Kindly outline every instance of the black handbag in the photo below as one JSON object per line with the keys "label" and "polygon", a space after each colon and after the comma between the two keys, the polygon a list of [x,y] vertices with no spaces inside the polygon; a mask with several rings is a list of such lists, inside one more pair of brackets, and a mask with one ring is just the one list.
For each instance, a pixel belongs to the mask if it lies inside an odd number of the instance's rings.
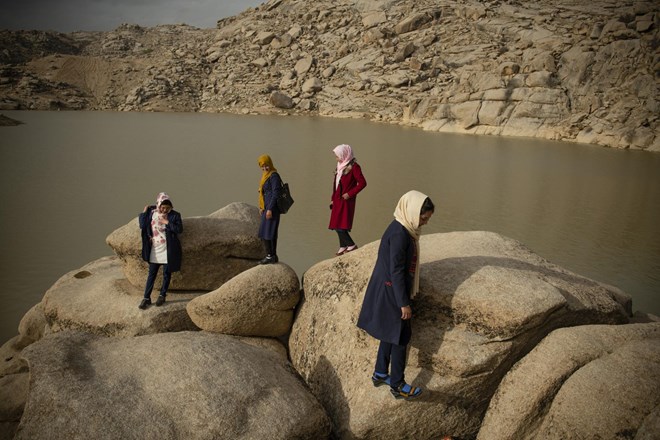
{"label": "black handbag", "polygon": [[293,198],[291,196],[289,188],[288,183],[282,183],[279,195],[277,201],[278,210],[283,214],[286,214],[294,202]]}

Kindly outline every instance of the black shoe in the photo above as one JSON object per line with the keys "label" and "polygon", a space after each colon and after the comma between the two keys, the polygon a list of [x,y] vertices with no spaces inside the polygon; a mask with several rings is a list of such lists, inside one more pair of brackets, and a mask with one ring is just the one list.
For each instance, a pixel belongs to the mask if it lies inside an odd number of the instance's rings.
{"label": "black shoe", "polygon": [[161,306],[165,303],[166,299],[166,297],[162,295],[159,295],[156,302],[156,306]]}
{"label": "black shoe", "polygon": [[259,264],[271,264],[276,263],[278,262],[278,258],[277,255],[267,255],[264,259],[260,260]]}
{"label": "black shoe", "polygon": [[151,306],[151,300],[149,299],[144,298],[141,302],[138,307],[143,310],[147,308],[150,304]]}

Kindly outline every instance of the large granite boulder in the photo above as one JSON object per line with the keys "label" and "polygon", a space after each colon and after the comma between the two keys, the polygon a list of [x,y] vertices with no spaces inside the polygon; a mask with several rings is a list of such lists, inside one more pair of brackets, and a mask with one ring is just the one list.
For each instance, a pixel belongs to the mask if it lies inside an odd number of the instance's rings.
{"label": "large granite boulder", "polygon": [[[207,216],[201,217],[187,217],[183,219],[184,232],[179,236],[183,251],[182,270],[172,275],[170,290],[214,290],[237,274],[257,265],[264,253],[262,244],[258,237],[259,213],[256,207],[243,203],[233,203]],[[143,287],[147,276],[148,265],[141,257],[141,235],[137,218],[111,233],[105,240],[124,263],[124,274],[132,285]],[[156,289],[160,284],[160,273],[156,285]]]}
{"label": "large granite boulder", "polygon": [[286,359],[271,350],[243,343],[235,337],[203,332],[179,332],[128,338],[106,338],[78,332],[64,332],[49,335],[22,351],[29,363],[31,376],[28,401],[15,438],[20,439],[169,439],[320,439],[327,438],[330,430],[329,420],[322,407],[295,373]]}
{"label": "large granite boulder", "polygon": [[373,371],[378,342],[355,326],[366,286],[376,259],[378,241],[346,255],[319,263],[308,270],[303,277],[304,298],[293,326],[289,341],[291,361],[331,416],[336,436],[358,439],[435,438],[445,435],[468,437],[476,435],[488,404],[499,383],[510,367],[554,329],[585,324],[622,324],[628,322],[630,299],[620,291],[572,273],[544,260],[516,241],[488,232],[457,232],[423,236],[421,240],[421,269],[420,292],[413,304],[413,331],[406,372],[407,382],[425,388],[423,396],[413,403],[393,399],[386,389],[374,389],[369,378]]}
{"label": "large granite boulder", "polygon": [[185,309],[187,301],[204,292],[169,293],[165,304],[160,307],[152,306],[143,311],[137,308],[143,294],[143,287],[137,287],[127,281],[122,270],[122,262],[115,256],[99,259],[61,277],[45,294],[41,303],[50,331],[79,330],[101,335],[124,337],[172,331],[198,330],[189,317]]}
{"label": "large granite boulder", "polygon": [[29,373],[18,373],[0,377],[0,440],[9,440],[13,439],[22,416],[28,393]]}
{"label": "large granite boulder", "polygon": [[0,440],[12,440],[19,424],[27,398],[29,378],[29,369],[26,361],[21,355],[21,351],[33,341],[26,338],[21,335],[18,335],[8,341],[0,347]]}
{"label": "large granite boulder", "polygon": [[22,416],[28,393],[29,373],[20,373],[5,376],[0,378],[0,440],[9,440],[13,439]]}
{"label": "large granite boulder", "polygon": [[0,347],[0,378],[7,375],[22,373],[29,371],[27,363],[20,355],[21,351],[31,342],[25,340],[22,336],[18,335],[9,340]]}
{"label": "large granite boulder", "polygon": [[18,327],[19,335],[24,339],[26,344],[36,341],[42,338],[48,326],[48,325],[44,312],[42,303],[40,302],[27,311],[21,320]]}
{"label": "large granite boulder", "polygon": [[287,334],[292,326],[294,309],[300,298],[300,285],[297,274],[287,265],[281,263],[270,265],[259,265],[236,276],[214,291],[197,297],[189,302],[187,306],[188,313],[194,323],[203,330],[227,334],[246,336],[278,337]]}
{"label": "large granite boulder", "polygon": [[495,440],[531,438],[553,439],[582,438],[657,438],[660,419],[660,323],[620,325],[618,326],[583,326],[556,330],[549,335],[533,350],[515,365],[502,381],[490,404],[478,436],[479,440]]}

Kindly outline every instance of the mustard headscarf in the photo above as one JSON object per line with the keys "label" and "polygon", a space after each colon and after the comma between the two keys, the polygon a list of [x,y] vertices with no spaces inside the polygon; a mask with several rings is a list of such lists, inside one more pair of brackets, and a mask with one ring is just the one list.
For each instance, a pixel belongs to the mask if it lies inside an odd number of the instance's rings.
{"label": "mustard headscarf", "polygon": [[421,251],[420,253],[419,239],[421,235],[421,228],[419,225],[420,214],[423,205],[428,196],[416,190],[412,190],[403,195],[399,200],[395,209],[394,216],[396,221],[403,225],[408,232],[415,241],[415,245],[417,250],[417,266],[415,271],[413,287],[410,293],[411,298],[415,296],[419,289],[419,272]]}
{"label": "mustard headscarf", "polygon": [[274,166],[272,160],[269,155],[263,155],[258,158],[258,163],[259,167],[269,166],[269,171],[263,171],[258,191],[259,193],[259,207],[261,210],[265,209],[265,202],[263,194],[263,186],[268,179],[273,173],[277,171]]}

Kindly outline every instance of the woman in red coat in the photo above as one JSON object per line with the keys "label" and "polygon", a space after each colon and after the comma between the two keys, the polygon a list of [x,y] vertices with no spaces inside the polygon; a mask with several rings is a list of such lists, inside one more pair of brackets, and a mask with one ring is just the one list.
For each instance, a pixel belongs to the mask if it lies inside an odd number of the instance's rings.
{"label": "woman in red coat", "polygon": [[353,219],[354,215],[357,195],[367,184],[367,183],[349,145],[343,144],[334,148],[333,152],[335,153],[337,161],[337,166],[333,182],[333,190],[330,207],[331,209],[331,216],[329,225],[329,229],[337,231],[340,247],[336,254],[338,256],[351,251],[357,249],[357,246],[349,234],[352,228]]}

